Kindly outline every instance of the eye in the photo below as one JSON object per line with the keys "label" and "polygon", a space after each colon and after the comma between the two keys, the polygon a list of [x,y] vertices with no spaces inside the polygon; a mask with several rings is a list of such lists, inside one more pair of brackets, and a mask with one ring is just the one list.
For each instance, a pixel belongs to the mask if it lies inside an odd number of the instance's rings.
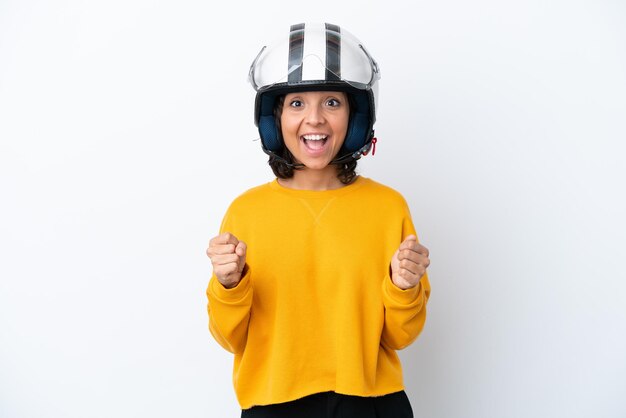
{"label": "eye", "polygon": [[302,101],[297,99],[293,99],[289,104],[290,107],[296,107],[294,108],[301,107],[302,107]]}
{"label": "eye", "polygon": [[342,103],[338,100],[334,98],[331,98],[326,101],[327,106],[334,107],[339,107],[341,104]]}

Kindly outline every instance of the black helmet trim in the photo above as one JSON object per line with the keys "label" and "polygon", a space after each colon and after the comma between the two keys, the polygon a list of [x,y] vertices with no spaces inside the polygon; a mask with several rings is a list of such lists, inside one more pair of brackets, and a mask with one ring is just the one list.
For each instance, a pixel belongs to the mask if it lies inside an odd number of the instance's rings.
{"label": "black helmet trim", "polygon": [[288,80],[290,84],[297,83],[302,81],[302,65],[304,50],[304,24],[291,25],[289,40],[289,48],[288,69],[295,69],[288,72]]}

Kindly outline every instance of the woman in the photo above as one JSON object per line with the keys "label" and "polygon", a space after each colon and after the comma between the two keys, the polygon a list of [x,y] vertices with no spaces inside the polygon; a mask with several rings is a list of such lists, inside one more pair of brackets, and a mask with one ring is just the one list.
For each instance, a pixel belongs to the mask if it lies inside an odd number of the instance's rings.
{"label": "woman", "polygon": [[407,204],[399,192],[355,173],[357,160],[375,144],[374,131],[378,66],[357,38],[335,25],[292,25],[288,38],[269,48],[263,48],[250,68],[250,80],[257,91],[255,117],[264,150],[277,179],[246,191],[233,201],[223,219],[219,235],[211,239],[207,252],[214,270],[207,290],[210,331],[218,342],[234,355],[233,383],[244,417],[413,417],[404,389],[401,365],[396,351],[412,343],[423,329],[430,290],[426,269],[430,264],[428,250],[418,242]]}

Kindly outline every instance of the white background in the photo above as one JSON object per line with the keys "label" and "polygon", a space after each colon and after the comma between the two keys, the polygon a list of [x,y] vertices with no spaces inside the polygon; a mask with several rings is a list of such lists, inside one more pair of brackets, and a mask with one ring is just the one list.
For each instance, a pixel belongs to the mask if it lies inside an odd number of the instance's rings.
{"label": "white background", "polygon": [[396,188],[407,197],[421,241],[430,248],[432,293],[426,330],[412,346],[402,351],[408,392],[417,417],[465,418],[504,417],[626,417],[625,187],[626,123],[626,6],[620,1],[565,0],[396,2],[363,0],[302,2],[270,0],[246,3],[187,0],[39,1],[0,0],[0,418],[60,417],[236,417],[239,413],[231,382],[232,356],[217,345],[208,332],[205,290],[211,268],[204,251],[230,201],[244,189],[273,179],[252,121],[253,91],[246,79],[249,65],[262,45],[286,31],[291,23],[310,21],[338,23],[359,37],[381,66],[377,154],[360,160],[360,173]]}

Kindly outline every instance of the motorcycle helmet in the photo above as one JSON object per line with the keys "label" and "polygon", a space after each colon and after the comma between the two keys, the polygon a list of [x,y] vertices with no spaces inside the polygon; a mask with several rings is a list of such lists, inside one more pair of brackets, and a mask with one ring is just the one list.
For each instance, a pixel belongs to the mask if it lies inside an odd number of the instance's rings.
{"label": "motorcycle helmet", "polygon": [[256,92],[254,120],[259,132],[263,150],[270,155],[277,155],[284,147],[275,120],[274,111],[275,101],[278,96],[291,92],[320,90],[343,91],[352,96],[353,107],[345,140],[334,162],[342,162],[358,158],[369,151],[374,135],[373,125],[376,119],[377,92],[380,73],[378,65],[359,40],[349,32],[333,24],[300,23],[291,26],[288,36],[262,48],[251,65],[249,72],[249,80]]}

